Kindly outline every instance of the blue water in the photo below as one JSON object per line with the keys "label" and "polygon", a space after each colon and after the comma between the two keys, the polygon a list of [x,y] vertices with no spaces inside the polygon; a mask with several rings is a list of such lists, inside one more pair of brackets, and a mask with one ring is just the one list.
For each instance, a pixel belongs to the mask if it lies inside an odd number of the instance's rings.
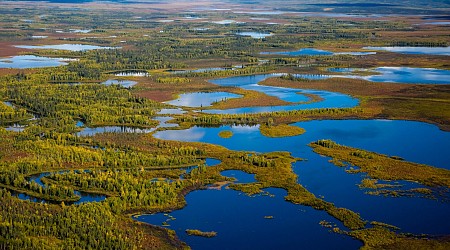
{"label": "blue water", "polygon": [[38,56],[30,55],[19,55],[14,57],[4,58],[0,59],[0,68],[19,68],[17,69],[31,68],[54,67],[69,64],[66,62],[72,59],[64,58],[54,58]]}
{"label": "blue water", "polygon": [[[161,131],[154,134],[156,138],[171,140],[192,141],[211,143],[221,145],[233,150],[243,150],[261,152],[288,151],[295,157],[307,159],[294,164],[293,169],[299,177],[299,182],[306,187],[317,196],[324,195],[326,200],[360,213],[364,219],[381,221],[400,227],[403,232],[438,234],[446,234],[450,233],[447,222],[450,218],[450,203],[437,200],[418,198],[398,198],[373,196],[366,194],[356,186],[364,178],[364,174],[346,174],[344,169],[335,166],[328,162],[329,158],[315,154],[307,144],[318,139],[331,139],[341,144],[364,149],[393,156],[399,156],[409,161],[427,164],[438,167],[450,169],[450,148],[446,147],[450,139],[450,133],[439,130],[436,126],[420,122],[375,120],[326,120],[324,121],[312,121],[295,123],[294,125],[305,128],[306,132],[302,135],[284,138],[268,138],[261,135],[258,126],[225,126],[218,128],[206,128],[194,127],[186,130],[168,131]],[[234,136],[227,139],[219,138],[218,133],[223,129],[232,131]]]}
{"label": "blue water", "polygon": [[207,158],[206,161],[206,165],[209,166],[215,166],[221,163],[221,161],[217,159],[211,158]]}
{"label": "blue water", "polygon": [[410,47],[406,46],[404,47],[400,46],[382,47],[378,47],[366,46],[368,47],[363,47],[363,49],[381,51],[386,51],[405,54],[416,54],[437,55],[445,55],[449,56],[450,54],[450,46],[448,47]]}
{"label": "blue water", "polygon": [[[283,111],[318,108],[340,108],[353,107],[358,105],[358,100],[347,95],[333,92],[310,90],[306,90],[290,88],[276,87],[260,85],[257,83],[271,77],[278,77],[284,74],[263,74],[261,75],[242,76],[211,80],[210,82],[222,86],[232,86],[239,87],[244,89],[262,92],[270,96],[273,96],[285,101],[294,103],[292,105],[282,106],[249,107],[223,110],[205,110],[204,113],[226,114],[230,113],[235,114],[268,112]],[[303,94],[312,94],[317,95],[323,98],[323,101],[305,104],[310,99]],[[311,78],[313,79],[327,77],[323,75],[297,75],[300,77]]]}
{"label": "blue water", "polygon": [[[180,239],[186,242],[194,249],[299,249],[299,245],[303,249],[356,249],[362,246],[360,242],[349,237],[331,233],[318,224],[320,220],[326,220],[343,228],[339,222],[322,211],[317,211],[310,208],[285,202],[283,197],[287,194],[284,190],[272,188],[265,190],[275,196],[259,195],[250,197],[235,191],[222,188],[222,190],[202,190],[192,192],[186,196],[187,206],[181,210],[170,213],[176,220],[172,220],[163,214],[147,215],[138,216],[136,220],[158,225],[166,221],[177,234]],[[204,231],[216,231],[218,236],[211,238],[206,238],[195,236],[189,236],[185,233],[185,229],[198,229]],[[265,219],[264,216],[273,216],[273,219]]]}
{"label": "blue water", "polygon": [[240,32],[235,34],[238,34],[236,35],[245,36],[250,36],[252,38],[257,39],[261,39],[271,36],[273,36],[273,34],[269,33],[252,32]]}
{"label": "blue water", "polygon": [[277,55],[298,56],[323,56],[342,55],[353,55],[357,56],[370,55],[376,54],[376,52],[332,52],[330,51],[311,48],[303,48],[296,51],[290,51],[270,52],[262,52],[259,54],[264,55]]}
{"label": "blue water", "polygon": [[81,131],[77,133],[76,132],[77,136],[92,136],[99,133],[113,132],[118,133],[149,133],[155,130],[154,128],[150,129],[146,129],[133,127],[117,126],[105,126],[103,127],[97,127],[93,128],[87,127],[85,128]]}
{"label": "blue water", "polygon": [[130,88],[137,84],[137,82],[136,81],[126,80],[109,79],[109,80],[101,83],[108,86],[113,85],[120,85],[126,88]]}
{"label": "blue water", "polygon": [[424,23],[422,24],[435,25],[450,25],[450,21],[442,21],[440,22],[432,22]]}
{"label": "blue water", "polygon": [[169,70],[165,71],[168,72],[172,74],[177,74],[196,73],[202,73],[216,71],[235,70],[239,68],[242,68],[242,65],[235,65],[237,66],[229,67],[218,67],[202,68],[186,70]]}
{"label": "blue water", "polygon": [[16,45],[15,47],[19,48],[30,49],[49,49],[60,50],[79,51],[85,51],[99,49],[112,49],[121,48],[119,47],[109,47],[92,45],[80,44],[60,44],[56,45]]}
{"label": "blue water", "polygon": [[173,127],[177,127],[180,126],[176,123],[166,123],[174,118],[166,116],[164,116],[159,117],[155,117],[151,119],[159,121],[157,128],[164,128]]}
{"label": "blue water", "polygon": [[156,114],[161,115],[168,115],[183,114],[187,112],[180,108],[165,108],[167,109],[162,109]]}
{"label": "blue water", "polygon": [[138,77],[147,77],[151,75],[146,71],[124,71],[122,72],[117,72],[116,71],[115,76],[119,76]]}
{"label": "blue water", "polygon": [[231,177],[236,179],[235,183],[251,183],[256,182],[255,175],[253,174],[249,174],[239,170],[226,170],[221,172],[221,175],[227,177]]}
{"label": "blue water", "polygon": [[84,125],[85,124],[81,121],[77,121],[76,123],[76,127],[83,127]]}
{"label": "blue water", "polygon": [[360,76],[356,76],[353,78],[358,78],[370,81],[377,82],[393,82],[397,83],[438,84],[450,84],[450,70],[445,70],[429,68],[422,68],[400,67],[380,67],[373,70],[380,75]]}
{"label": "blue water", "polygon": [[25,130],[26,126],[18,124],[14,124],[6,127],[4,128],[8,131],[21,132]]}
{"label": "blue water", "polygon": [[311,48],[302,48],[302,49],[295,51],[291,51],[271,52],[262,52],[259,54],[266,55],[279,55],[298,56],[304,56],[327,55],[333,55],[333,52],[328,51],[324,50],[315,49]]}
{"label": "blue water", "polygon": [[241,95],[225,92],[199,92],[195,93],[189,93],[181,94],[177,99],[170,101],[164,103],[178,106],[191,107],[204,107],[211,106],[213,102],[218,102],[233,98],[237,98],[241,97]]}
{"label": "blue water", "polygon": [[[70,202],[66,204],[79,204],[87,202],[98,202],[102,201],[106,199],[106,195],[102,195],[84,192],[74,190],[75,195],[81,196],[79,200],[75,202]],[[33,202],[46,203],[54,203],[58,204],[61,202],[50,201],[46,201],[48,200],[38,198],[21,193],[15,192],[11,192],[20,199],[24,200],[28,200]],[[51,173],[47,172],[46,173],[36,174],[38,175],[33,175],[27,178],[29,182],[35,182],[41,186],[44,187],[45,185],[41,180],[42,177],[45,177],[50,175]],[[59,172],[63,174],[64,171]]]}

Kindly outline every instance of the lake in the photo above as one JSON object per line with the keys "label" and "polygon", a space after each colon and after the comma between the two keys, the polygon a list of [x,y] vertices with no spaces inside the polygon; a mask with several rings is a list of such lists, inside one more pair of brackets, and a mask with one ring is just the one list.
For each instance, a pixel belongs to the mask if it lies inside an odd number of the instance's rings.
{"label": "lake", "polygon": [[[324,195],[326,200],[334,203],[339,206],[348,208],[360,213],[364,219],[380,221],[400,227],[402,232],[437,234],[449,234],[450,230],[446,223],[450,218],[449,210],[450,204],[442,201],[422,198],[370,196],[356,186],[366,176],[362,174],[347,174],[344,168],[337,167],[328,162],[329,158],[315,154],[307,144],[318,139],[331,139],[341,144],[389,155],[399,156],[409,161],[427,164],[438,167],[450,169],[450,149],[446,146],[450,138],[450,133],[439,130],[436,126],[420,122],[404,121],[372,120],[326,120],[320,121],[297,122],[293,125],[305,128],[306,132],[302,135],[282,138],[270,138],[262,136],[258,126],[223,126],[219,128],[207,128],[195,127],[185,130],[155,132],[154,137],[161,139],[202,142],[217,144],[233,150],[244,150],[260,152],[288,151],[295,157],[299,157],[307,160],[294,163],[292,168],[299,177],[299,182],[316,195]],[[233,137],[226,139],[219,137],[218,133],[223,130],[229,130],[233,132]],[[416,188],[422,186],[409,182],[399,182]],[[190,204],[188,199],[188,207],[197,205]],[[177,222],[185,218],[180,216]],[[217,203],[216,207],[222,206]]]}
{"label": "lake", "polygon": [[[287,191],[273,188],[265,189],[273,196],[265,195],[258,195],[250,197],[239,192],[223,188],[219,190],[202,190],[191,192],[186,196],[187,206],[181,210],[177,210],[169,214],[175,218],[175,221],[161,213],[154,215],[142,215],[135,218],[136,220],[161,226],[163,222],[170,224],[169,228],[175,230],[179,238],[187,243],[194,249],[296,249],[301,246],[307,249],[324,249],[328,248],[357,249],[362,245],[359,241],[341,235],[330,233],[318,223],[317,218],[327,220],[342,227],[338,221],[322,211],[317,211],[309,207],[296,205],[283,201]],[[204,231],[216,231],[218,236],[211,238],[189,236],[185,233],[185,229],[198,229]],[[264,218],[273,215],[273,219]]]}
{"label": "lake", "polygon": [[333,76],[338,77],[355,78],[375,82],[388,82],[401,83],[424,84],[450,84],[450,70],[446,70],[430,68],[423,68],[401,67],[379,67],[370,70],[377,74],[373,75],[362,76],[358,75]]}
{"label": "lake", "polygon": [[261,39],[271,36],[273,36],[273,34],[269,33],[252,32],[240,32],[235,34],[238,34],[236,35],[243,36],[251,36],[249,37],[257,39]]}
{"label": "lake", "polygon": [[130,88],[137,84],[137,82],[136,81],[126,80],[114,79],[110,79],[101,83],[108,86],[113,85],[120,85],[126,88]]}
{"label": "lake", "polygon": [[151,75],[146,71],[132,70],[128,70],[130,71],[126,71],[116,72],[113,74],[116,76],[127,77],[147,77]]}
{"label": "lake", "polygon": [[171,101],[165,102],[165,103],[177,106],[192,107],[206,107],[211,106],[214,102],[218,102],[223,101],[229,99],[242,97],[241,95],[225,92],[199,92],[195,93],[186,93],[179,95],[179,98]]}
{"label": "lake", "polygon": [[14,57],[2,58],[0,60],[0,68],[13,68],[20,69],[31,68],[54,67],[68,64],[68,62],[75,59],[63,58],[56,58],[46,57],[31,55],[19,55]]}
{"label": "lake", "polygon": [[378,47],[366,46],[368,47],[363,47],[363,49],[380,51],[385,51],[398,53],[407,54],[416,54],[435,55],[443,55],[450,56],[450,46],[446,47],[412,47],[404,46],[406,47],[398,46]]}
{"label": "lake", "polygon": [[[358,100],[347,95],[333,92],[313,90],[308,90],[289,88],[267,86],[259,85],[258,83],[270,77],[279,77],[285,74],[280,73],[278,74],[267,74],[244,76],[231,77],[219,79],[210,80],[210,82],[221,86],[233,86],[242,88],[248,90],[252,90],[265,93],[265,94],[279,98],[282,100],[293,103],[292,105],[282,106],[249,107],[223,110],[204,110],[204,112],[209,113],[223,114],[230,113],[235,114],[268,112],[283,111],[318,108],[336,108],[353,107],[358,105]],[[320,96],[323,100],[318,102],[308,103],[309,98],[302,94],[311,94]],[[321,75],[298,75],[296,76],[314,79],[324,77]]]}
{"label": "lake", "polygon": [[[75,202],[69,202],[65,204],[80,204],[86,202],[98,202],[102,201],[106,199],[106,195],[102,195],[84,192],[74,190],[75,195],[81,196],[79,200]],[[12,194],[23,200],[28,200],[33,202],[44,203],[49,203],[60,204],[60,202],[53,201],[49,201],[44,199],[37,198],[32,196],[21,193],[16,192],[12,192]],[[41,177],[45,177],[50,175],[52,173],[48,172],[45,172],[47,173],[43,173],[30,176],[26,178],[28,181],[37,183],[38,184],[43,187],[46,185],[41,181]],[[66,171],[61,171],[58,173],[63,173]]]}
{"label": "lake", "polygon": [[330,51],[311,48],[303,48],[296,51],[290,51],[270,52],[260,52],[261,55],[277,55],[298,56],[323,56],[342,55],[353,55],[357,56],[372,55],[377,53],[375,52],[332,52]]}
{"label": "lake", "polygon": [[155,128],[146,129],[142,128],[131,127],[123,126],[103,126],[101,127],[96,127],[92,128],[88,127],[83,128],[83,130],[77,133],[76,132],[77,136],[92,136],[99,133],[108,133],[106,132],[113,133],[149,133],[155,130]]}
{"label": "lake", "polygon": [[59,44],[57,45],[16,45],[15,47],[19,48],[30,49],[49,49],[60,50],[79,51],[85,51],[99,49],[117,49],[121,47],[109,47],[92,45],[82,44]]}

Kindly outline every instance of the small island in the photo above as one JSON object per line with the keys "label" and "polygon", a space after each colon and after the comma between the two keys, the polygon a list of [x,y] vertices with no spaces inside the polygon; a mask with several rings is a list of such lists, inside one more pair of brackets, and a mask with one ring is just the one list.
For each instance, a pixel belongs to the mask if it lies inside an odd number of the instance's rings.
{"label": "small island", "polygon": [[299,127],[283,124],[275,126],[262,125],[260,126],[260,130],[261,134],[267,137],[274,137],[272,138],[281,137],[285,137],[301,135],[301,134],[305,133],[305,129]]}
{"label": "small island", "polygon": [[186,232],[188,235],[193,236],[198,236],[205,237],[209,238],[217,236],[217,232],[212,231],[210,232],[205,232],[195,229],[187,229]]}
{"label": "small island", "polygon": [[233,136],[233,132],[232,131],[224,130],[222,131],[220,131],[218,135],[220,136],[218,137],[225,138],[231,138]]}

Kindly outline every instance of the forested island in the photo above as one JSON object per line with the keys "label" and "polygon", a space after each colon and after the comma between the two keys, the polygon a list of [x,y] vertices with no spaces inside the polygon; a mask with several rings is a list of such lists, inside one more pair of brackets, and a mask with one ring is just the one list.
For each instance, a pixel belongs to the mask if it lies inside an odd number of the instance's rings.
{"label": "forested island", "polygon": [[49,1],[0,1],[0,249],[226,249],[449,249],[450,127],[450,5],[444,1],[371,2],[367,1],[197,1]]}

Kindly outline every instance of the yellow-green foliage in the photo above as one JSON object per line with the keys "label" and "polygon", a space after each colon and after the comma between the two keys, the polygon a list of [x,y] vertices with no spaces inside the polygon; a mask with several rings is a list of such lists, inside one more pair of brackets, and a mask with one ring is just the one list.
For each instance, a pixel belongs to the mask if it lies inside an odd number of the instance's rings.
{"label": "yellow-green foliage", "polygon": [[339,145],[334,142],[325,140],[321,140],[310,144],[311,147],[313,147],[315,152],[324,155],[331,157],[336,160],[348,162],[359,167],[361,172],[367,172],[369,176],[376,179],[395,180],[403,180],[416,181],[429,186],[439,186],[450,187],[450,171],[448,170],[410,162],[394,159],[385,155],[345,146]]}
{"label": "yellow-green foliage", "polygon": [[215,237],[217,234],[218,233],[213,231],[209,232],[205,232],[195,229],[187,229],[186,232],[188,235],[192,235],[205,237],[209,238],[211,237]]}
{"label": "yellow-green foliage", "polygon": [[191,81],[189,78],[179,77],[161,77],[156,79],[157,82],[167,84],[180,84],[192,82]]}
{"label": "yellow-green foliage", "polygon": [[260,130],[261,134],[267,137],[282,137],[295,136],[303,134],[305,131],[305,129],[299,127],[288,125],[283,124],[276,126],[272,126],[262,125],[260,126]]}
{"label": "yellow-green foliage", "polygon": [[378,226],[376,225],[372,228],[353,231],[348,234],[364,242],[364,246],[360,249],[366,250],[373,249],[429,249],[445,250],[450,248],[450,242],[445,240],[440,240],[424,238],[419,238],[395,233],[384,227]]}
{"label": "yellow-green foliage", "polygon": [[225,131],[220,131],[219,134],[220,137],[223,138],[231,138],[233,136],[233,132],[232,131],[224,130]]}

